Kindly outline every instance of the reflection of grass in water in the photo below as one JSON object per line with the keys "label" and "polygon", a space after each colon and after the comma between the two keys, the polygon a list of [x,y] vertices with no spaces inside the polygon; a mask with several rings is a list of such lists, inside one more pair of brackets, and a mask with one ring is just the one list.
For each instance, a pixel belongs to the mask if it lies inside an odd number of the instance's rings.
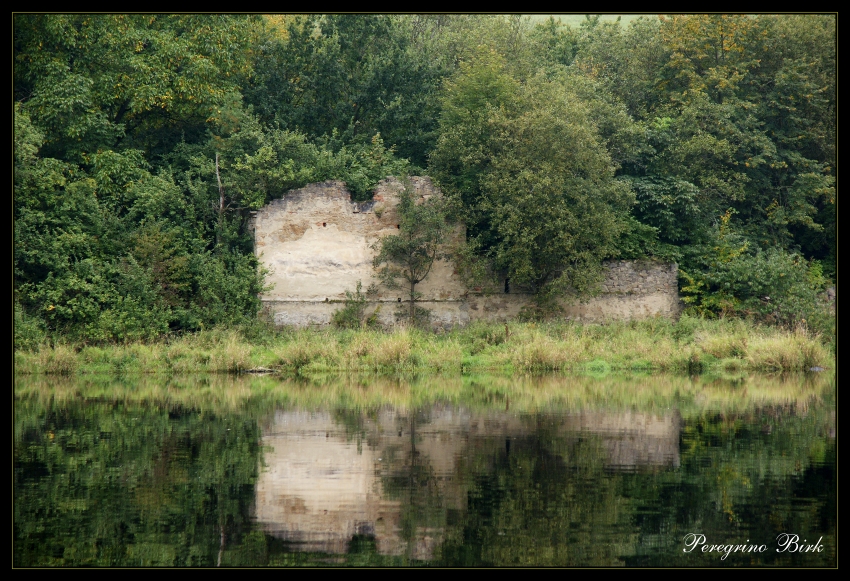
{"label": "reflection of grass in water", "polygon": [[585,370],[586,374],[597,379],[601,379],[606,377],[610,373],[611,369],[610,365],[603,359],[595,359],[586,365]]}
{"label": "reflection of grass in water", "polygon": [[717,374],[722,379],[733,382],[744,380],[747,376],[744,366],[740,360],[735,358],[725,358],[717,362],[715,366]]}
{"label": "reflection of grass in water", "polygon": [[829,397],[835,385],[835,373],[767,375],[751,375],[728,367],[720,373],[697,376],[603,373],[579,375],[556,373],[541,375],[403,375],[325,374],[307,379],[286,379],[274,376],[195,375],[191,376],[92,376],[72,377],[18,376],[15,383],[15,397],[63,400],[81,399],[115,401],[154,402],[197,409],[226,410],[245,408],[270,409],[277,407],[323,408],[347,406],[363,408],[388,405],[405,409],[441,402],[476,409],[497,409],[521,412],[553,410],[616,409],[663,410],[674,407],[685,413],[689,410],[715,409],[732,411],[748,409],[753,406],[783,403],[804,403],[814,397]]}

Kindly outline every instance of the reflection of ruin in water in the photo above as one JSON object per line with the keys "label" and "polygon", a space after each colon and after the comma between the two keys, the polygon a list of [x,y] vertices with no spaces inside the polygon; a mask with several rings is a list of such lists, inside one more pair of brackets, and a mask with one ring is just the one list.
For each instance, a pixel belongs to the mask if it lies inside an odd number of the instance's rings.
{"label": "reflection of ruin in water", "polygon": [[[374,538],[378,554],[407,556],[413,559],[431,560],[444,532],[444,526],[419,527],[407,541],[402,533],[403,502],[388,492],[387,486],[403,487],[409,482],[410,496],[428,493],[439,496],[439,509],[465,511],[469,486],[460,467],[473,454],[511,452],[511,443],[539,436],[543,420],[547,435],[579,439],[589,434],[600,442],[600,461],[607,470],[662,470],[679,466],[679,439],[681,419],[676,411],[663,416],[632,412],[584,412],[552,416],[523,416],[507,413],[474,414],[461,409],[436,406],[412,415],[385,408],[372,418],[358,417],[359,427],[349,431],[328,412],[278,412],[263,438],[266,465],[256,485],[256,518],[266,532],[291,543],[296,550],[344,554],[355,534]],[[431,486],[423,493],[420,486]]]}

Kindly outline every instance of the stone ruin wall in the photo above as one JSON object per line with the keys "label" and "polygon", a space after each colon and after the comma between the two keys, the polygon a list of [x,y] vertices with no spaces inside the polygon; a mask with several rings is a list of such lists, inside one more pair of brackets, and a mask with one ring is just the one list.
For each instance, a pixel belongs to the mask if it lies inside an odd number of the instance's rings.
{"label": "stone ruin wall", "polygon": [[[329,324],[333,313],[342,307],[346,291],[353,292],[359,280],[364,291],[369,285],[378,283],[372,263],[375,252],[372,247],[381,237],[397,233],[397,196],[402,184],[394,177],[378,183],[371,201],[354,203],[343,181],[331,181],[313,184],[290,192],[256,212],[252,220],[256,253],[262,266],[270,272],[267,282],[272,288],[261,296],[265,310],[279,326],[289,325],[298,327]],[[677,286],[677,264],[646,261],[613,261],[606,263],[606,274],[600,296],[564,305],[564,318],[585,322],[602,322],[613,319],[628,320],[659,316],[677,318],[682,309]],[[437,328],[449,328],[476,320],[506,321],[515,318],[523,307],[530,304],[531,296],[519,293],[482,295],[466,288],[450,262],[437,260],[428,276],[416,289],[423,294],[419,305],[431,311],[432,325]],[[377,310],[379,323],[388,327],[395,323],[395,312],[404,307],[405,291],[379,287],[378,294],[371,300],[367,313]],[[440,194],[428,177],[412,177],[411,181],[420,199]],[[465,235],[459,228],[453,236],[459,240]]]}

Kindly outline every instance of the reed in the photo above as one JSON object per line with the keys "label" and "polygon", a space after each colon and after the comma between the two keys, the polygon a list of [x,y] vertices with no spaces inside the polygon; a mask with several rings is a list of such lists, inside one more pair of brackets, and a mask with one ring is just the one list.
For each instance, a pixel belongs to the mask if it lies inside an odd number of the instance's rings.
{"label": "reed", "polygon": [[263,368],[291,374],[310,375],[342,371],[389,373],[427,372],[474,373],[478,371],[529,372],[572,370],[598,374],[605,370],[710,372],[713,368],[724,371],[800,371],[815,367],[834,368],[835,351],[818,336],[801,327],[793,331],[754,325],[741,320],[706,320],[683,317],[677,323],[662,319],[592,325],[567,322],[549,323],[478,323],[440,335],[415,328],[338,330],[333,328],[252,332],[235,329],[216,329],[159,342],[96,346],[55,344],[15,352],[15,372],[25,374],[78,374],[109,373],[118,375],[134,373],[236,373]]}

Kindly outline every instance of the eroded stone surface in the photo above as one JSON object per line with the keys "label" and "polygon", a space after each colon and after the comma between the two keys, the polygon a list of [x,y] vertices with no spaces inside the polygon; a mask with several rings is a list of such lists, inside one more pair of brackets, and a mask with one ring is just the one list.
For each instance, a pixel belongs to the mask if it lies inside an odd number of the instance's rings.
{"label": "eroded stone surface", "polygon": [[[331,181],[314,184],[290,192],[282,199],[276,200],[256,213],[252,225],[255,237],[255,249],[261,264],[271,272],[267,281],[272,288],[261,297],[266,310],[278,325],[305,326],[330,324],[332,313],[341,307],[347,291],[354,291],[359,280],[363,289],[378,283],[372,263],[376,244],[381,237],[398,233],[397,204],[401,182],[393,177],[378,183],[371,202],[353,202],[344,182]],[[682,308],[678,293],[676,264],[647,261],[613,261],[606,264],[606,276],[599,296],[578,302],[564,302],[564,318],[588,322],[637,319],[658,316],[678,318]],[[508,293],[485,296],[468,290],[449,261],[436,261],[428,277],[416,287],[422,295],[420,306],[429,309],[433,327],[449,328],[479,319],[501,321],[513,320],[532,299],[528,294]],[[379,286],[377,296],[371,301],[367,313],[378,311],[377,318],[384,325],[394,325],[398,311],[406,297],[405,292]],[[429,177],[412,177],[411,181],[420,200],[440,195]],[[459,228],[453,236],[461,239],[465,233]]]}

